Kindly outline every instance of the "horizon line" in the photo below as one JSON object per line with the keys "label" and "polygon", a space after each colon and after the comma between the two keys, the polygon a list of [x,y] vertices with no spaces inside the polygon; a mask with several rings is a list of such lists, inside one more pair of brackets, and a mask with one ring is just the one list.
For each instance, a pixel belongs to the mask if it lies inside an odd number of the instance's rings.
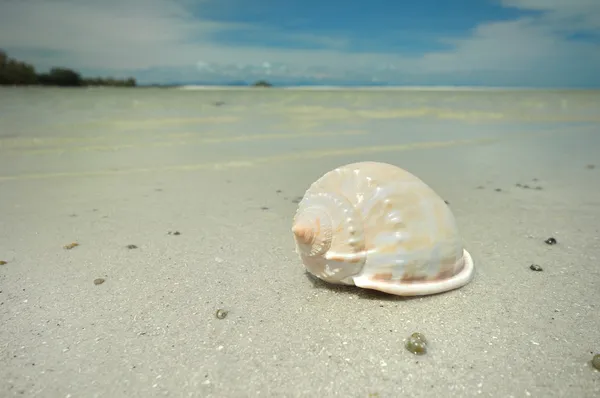
{"label": "horizon line", "polygon": [[340,85],[324,84],[283,84],[279,85],[275,84],[269,87],[257,87],[252,85],[218,84],[179,84],[175,83],[155,84],[138,84],[138,87],[167,86],[167,87],[182,90],[199,90],[222,89],[228,90],[243,89],[260,89],[264,90],[273,89],[323,90],[393,90],[444,91],[474,91],[497,90],[501,91],[520,90],[534,91],[537,90],[600,90],[600,87],[571,87],[567,86],[547,87],[523,86],[482,86],[460,85],[365,85],[342,84]]}

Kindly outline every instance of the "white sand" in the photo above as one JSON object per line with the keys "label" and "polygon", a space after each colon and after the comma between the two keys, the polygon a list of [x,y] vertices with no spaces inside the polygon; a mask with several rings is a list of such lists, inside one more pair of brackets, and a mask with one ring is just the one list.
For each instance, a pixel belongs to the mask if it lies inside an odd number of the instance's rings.
{"label": "white sand", "polygon": [[[599,397],[600,375],[589,362],[600,349],[600,92],[425,91],[163,90],[159,89],[67,90],[1,89],[0,100],[0,259],[8,262],[0,267],[0,397],[43,397],[254,397],[402,397]],[[307,278],[295,253],[290,227],[296,204],[292,201],[325,172],[338,165],[360,160],[389,161],[418,175],[450,203],[477,270],[472,284],[450,293],[413,299],[403,299],[356,289],[331,287]],[[427,355],[417,357],[405,350],[403,340],[418,330],[430,341]],[[218,308],[230,311],[224,320],[214,317]],[[559,241],[552,247],[543,242],[551,235]],[[543,267],[543,273],[529,270],[532,262]],[[81,244],[70,251],[62,248],[71,241]]]}

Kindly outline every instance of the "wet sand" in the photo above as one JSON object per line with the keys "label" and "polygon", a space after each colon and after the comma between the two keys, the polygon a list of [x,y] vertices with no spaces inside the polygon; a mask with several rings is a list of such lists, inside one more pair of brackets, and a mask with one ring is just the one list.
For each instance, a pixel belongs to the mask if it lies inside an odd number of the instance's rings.
{"label": "wet sand", "polygon": [[[590,363],[600,346],[600,92],[335,90],[245,90],[105,89],[82,90],[1,89],[0,94],[0,254],[0,289],[0,396],[41,397],[254,397],[398,397],[474,397],[594,397],[600,395],[600,373]],[[407,299],[359,289],[330,286],[307,277],[295,252],[290,226],[299,199],[312,182],[336,166],[365,159],[393,163],[417,175],[448,201],[477,270],[473,281],[462,289],[438,295]],[[422,332],[429,341],[427,354],[418,357],[404,349],[404,341],[414,332]],[[552,246],[544,242],[551,236],[558,242]]]}

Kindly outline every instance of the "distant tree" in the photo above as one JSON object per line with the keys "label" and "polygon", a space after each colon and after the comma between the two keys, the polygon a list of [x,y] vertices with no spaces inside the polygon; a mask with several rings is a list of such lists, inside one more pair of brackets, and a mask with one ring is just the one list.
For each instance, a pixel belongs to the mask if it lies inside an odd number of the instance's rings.
{"label": "distant tree", "polygon": [[0,49],[0,85],[36,85],[71,87],[77,87],[91,85],[129,87],[136,87],[136,80],[133,78],[122,79],[108,78],[96,78],[88,79],[84,78],[77,72],[71,69],[60,67],[54,67],[47,73],[37,74],[33,66],[24,62],[18,61],[9,57],[4,50]]}
{"label": "distant tree", "polygon": [[265,80],[259,80],[252,85],[255,87],[272,87],[272,84],[271,84]]}
{"label": "distant tree", "polygon": [[9,58],[3,50],[0,50],[0,85],[23,85],[36,84],[37,78],[34,67],[32,65]]}
{"label": "distant tree", "polygon": [[39,83],[43,85],[48,85],[68,87],[75,87],[83,85],[83,81],[80,74],[70,69],[60,67],[52,68],[48,74],[39,74],[38,79]]}

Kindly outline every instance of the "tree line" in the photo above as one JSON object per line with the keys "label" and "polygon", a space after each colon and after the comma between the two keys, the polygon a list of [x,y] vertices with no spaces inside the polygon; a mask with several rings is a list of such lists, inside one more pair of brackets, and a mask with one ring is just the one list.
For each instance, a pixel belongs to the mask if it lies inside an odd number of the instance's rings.
{"label": "tree line", "polygon": [[37,73],[34,67],[27,63],[8,57],[5,51],[0,49],[0,85],[32,85],[51,86],[72,87],[97,86],[136,87],[136,80],[133,78],[122,79],[110,78],[84,78],[77,72],[71,69],[60,67],[52,67],[48,73]]}
{"label": "tree line", "polygon": [[265,80],[259,80],[252,85],[255,87],[272,87],[272,84]]}

